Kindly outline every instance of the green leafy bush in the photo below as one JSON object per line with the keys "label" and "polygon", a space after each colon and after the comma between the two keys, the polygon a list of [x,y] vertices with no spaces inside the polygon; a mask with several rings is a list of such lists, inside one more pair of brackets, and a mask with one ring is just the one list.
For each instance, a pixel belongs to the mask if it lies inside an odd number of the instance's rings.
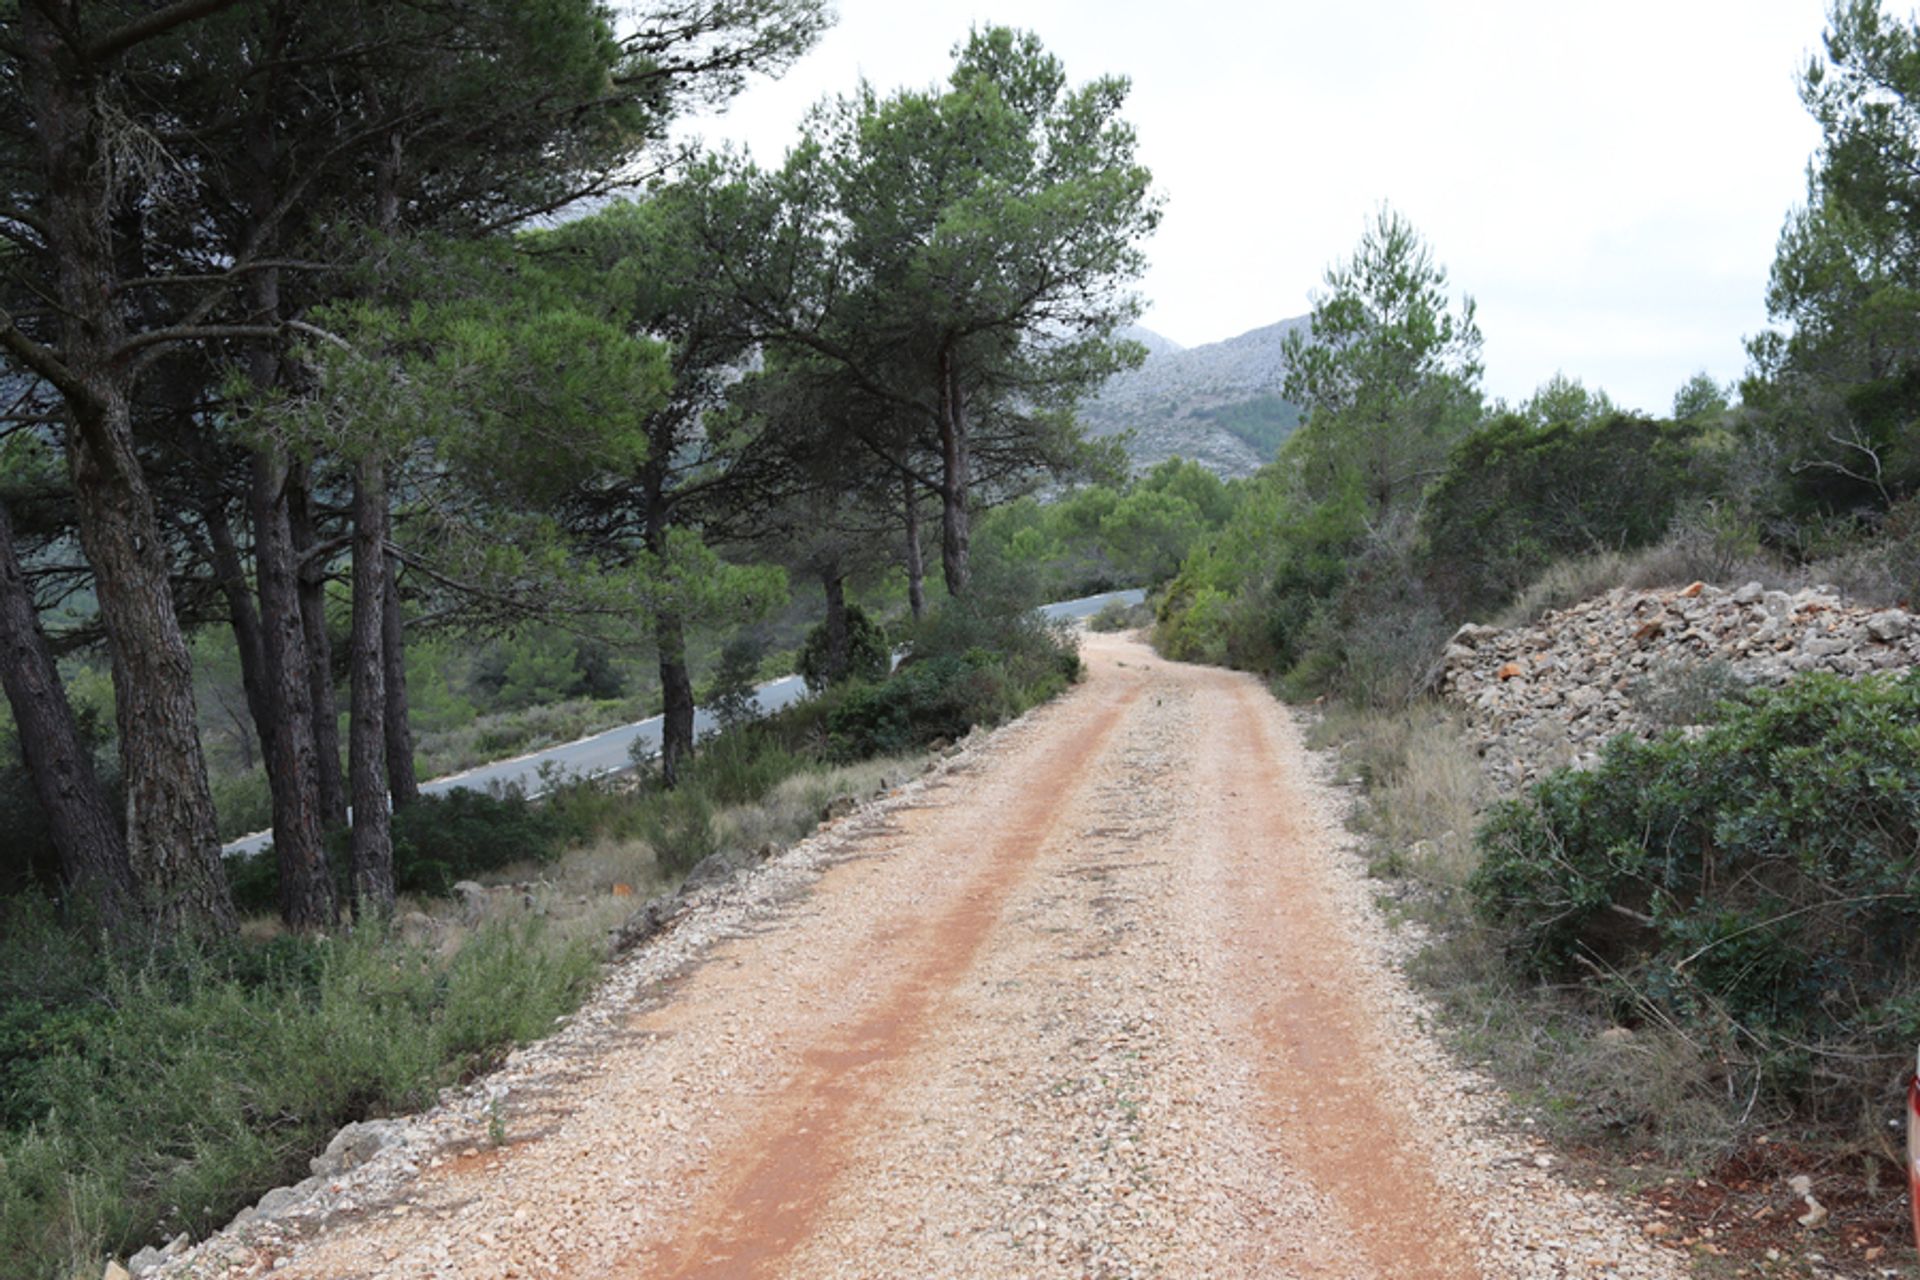
{"label": "green leafy bush", "polygon": [[[846,609],[847,645],[847,668],[842,678],[846,680],[878,680],[885,677],[891,665],[891,653],[884,631],[857,605],[848,605]],[[830,640],[826,623],[820,623],[809,631],[798,657],[797,670],[810,691],[819,692],[835,682],[829,678],[829,656]]]}
{"label": "green leafy bush", "polygon": [[1082,668],[1071,629],[1048,623],[1034,612],[1011,612],[976,603],[954,601],[927,620],[915,638],[909,658],[883,683],[851,686],[827,710],[824,720],[829,755],[841,762],[900,753],[942,738],[955,740],[977,725],[998,723],[1048,699],[1079,678]]}
{"label": "green leafy bush", "polygon": [[985,650],[958,657],[944,656],[913,664],[882,684],[857,686],[850,691],[826,719],[833,757],[845,761],[901,753],[939,738],[957,739],[978,723],[992,719],[1006,702],[1005,671]]}
{"label": "green leafy bush", "polygon": [[1556,421],[1540,424],[1513,413],[1486,421],[1457,444],[1443,473],[1427,497],[1420,524],[1426,540],[1426,575],[1467,609],[1503,604],[1554,562],[1567,556],[1647,546],[1660,539],[1685,500],[1715,491],[1724,471],[1701,426],[1617,414],[1591,421]]}
{"label": "green leafy bush", "polygon": [[1112,633],[1150,625],[1154,620],[1154,610],[1144,603],[1128,604],[1115,600],[1107,603],[1087,621],[1088,630],[1100,633]]}
{"label": "green leafy bush", "polygon": [[1801,1106],[1858,1108],[1860,1092],[1894,1080],[1920,1030],[1916,961],[1920,961],[1920,673],[1852,681],[1816,674],[1723,708],[1724,720],[1701,733],[1674,732],[1652,742],[1616,738],[1595,770],[1559,772],[1492,812],[1476,838],[1482,861],[1470,885],[1484,919],[1506,932],[1513,961],[1530,974],[1598,977],[1623,1017],[1665,1020],[1711,1040],[1725,1058],[1752,1063],[1770,1087]]}
{"label": "green leafy bush", "polygon": [[720,849],[720,839],[713,822],[714,803],[697,784],[684,784],[674,789],[657,792],[641,812],[637,831],[652,849],[660,869],[671,874],[685,873]]}

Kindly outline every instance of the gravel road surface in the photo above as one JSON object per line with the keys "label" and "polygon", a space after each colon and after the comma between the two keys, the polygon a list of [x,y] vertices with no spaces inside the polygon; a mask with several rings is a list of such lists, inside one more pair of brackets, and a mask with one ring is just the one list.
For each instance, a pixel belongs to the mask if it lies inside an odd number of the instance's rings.
{"label": "gravel road surface", "polygon": [[1685,1273],[1599,1193],[1561,1183],[1543,1150],[1499,1123],[1492,1088],[1447,1063],[1394,962],[1408,943],[1384,927],[1340,821],[1346,799],[1303,746],[1294,716],[1245,675],[1164,662],[1130,639],[1089,635],[1085,685],[743,877],[717,889],[673,931],[623,961],[591,1004],[560,1033],[406,1127],[403,1141],[283,1214],[204,1245],[172,1274],[313,1277],[1212,1277],[1667,1277]]}

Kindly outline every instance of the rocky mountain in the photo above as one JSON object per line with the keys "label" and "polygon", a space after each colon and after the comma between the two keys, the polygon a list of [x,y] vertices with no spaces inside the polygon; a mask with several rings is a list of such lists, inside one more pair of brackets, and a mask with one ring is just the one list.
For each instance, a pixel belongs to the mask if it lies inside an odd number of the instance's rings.
{"label": "rocky mountain", "polygon": [[1193,459],[1224,476],[1247,476],[1271,458],[1298,421],[1297,409],[1280,397],[1287,369],[1281,346],[1287,333],[1308,323],[1304,316],[1270,325],[1221,342],[1186,349],[1151,331],[1135,326],[1125,335],[1145,345],[1150,354],[1140,368],[1115,376],[1081,412],[1090,434],[1097,439],[1132,432],[1129,447],[1136,469],[1144,470],[1173,455]]}

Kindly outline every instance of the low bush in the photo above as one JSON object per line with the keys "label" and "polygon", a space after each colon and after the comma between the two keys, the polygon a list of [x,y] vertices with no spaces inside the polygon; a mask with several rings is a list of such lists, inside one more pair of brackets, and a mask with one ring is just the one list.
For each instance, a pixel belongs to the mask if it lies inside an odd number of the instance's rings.
{"label": "low bush", "polygon": [[660,792],[651,797],[638,816],[637,831],[652,849],[659,869],[670,875],[682,875],[720,849],[720,840],[713,823],[714,803],[697,784],[684,783],[673,790]]}
{"label": "low bush", "polygon": [[1482,859],[1471,885],[1483,919],[1503,933],[1513,964],[1529,976],[1584,976],[1624,1023],[1655,1022],[1682,1029],[1754,1092],[1829,1122],[1858,1120],[1865,1099],[1889,1100],[1920,1030],[1920,673],[1850,681],[1815,674],[1724,708],[1722,721],[1703,731],[1673,732],[1651,743],[1618,737],[1592,772],[1561,771],[1493,811],[1476,838]]}
{"label": "low bush", "polygon": [[809,690],[817,693],[834,683],[850,680],[873,681],[883,679],[891,668],[892,655],[884,631],[857,605],[847,605],[846,610],[847,647],[847,667],[837,681],[829,673],[831,640],[825,623],[818,624],[809,631],[798,656],[797,670]]}
{"label": "low bush", "polygon": [[567,841],[594,838],[644,841],[652,851],[657,870],[666,876],[679,876],[724,846],[715,821],[723,810],[757,803],[787,779],[816,765],[818,753],[808,743],[820,736],[812,717],[815,699],[702,739],[675,789],[667,790],[656,772],[643,771],[636,785],[582,779],[552,785],[542,803]]}
{"label": "low bush", "polygon": [[1110,633],[1148,626],[1155,622],[1154,610],[1145,603],[1127,604],[1117,599],[1107,603],[1087,621],[1088,630],[1103,633]]}
{"label": "low bush", "polygon": [[574,1007],[596,969],[591,949],[550,942],[532,926],[484,930],[448,960],[411,950],[368,930],[341,937],[173,946],[135,955],[108,953],[47,925],[45,909],[15,901],[0,963],[0,1062],[0,1251],[8,1275],[51,1278],[99,1272],[101,1254],[124,1254],[178,1231],[204,1232],[270,1188],[303,1177],[306,1160],[340,1124],[426,1105],[437,1089],[491,1061],[504,1047],[547,1031],[554,1017]]}
{"label": "low bush", "polygon": [[231,840],[264,830],[272,823],[271,794],[264,768],[243,773],[229,774],[211,773],[208,779],[215,810],[218,834],[222,840]]}
{"label": "low bush", "polygon": [[902,752],[940,738],[952,740],[964,735],[975,724],[992,719],[1006,701],[1004,669],[982,650],[970,654],[916,662],[881,684],[851,688],[826,718],[831,757],[844,762]]}
{"label": "low bush", "polygon": [[[445,793],[423,795],[418,802],[396,811],[391,819],[395,886],[402,893],[445,895],[454,884],[522,862],[552,862],[571,841],[586,835],[588,816],[562,806],[535,804],[515,790],[499,794],[459,788]],[[229,882],[237,905],[243,913],[269,913],[277,908],[278,869],[271,851],[257,855],[229,854],[225,859]],[[343,900],[347,894],[348,832],[340,831],[329,837],[330,862]]]}
{"label": "low bush", "polygon": [[1048,622],[1034,612],[1013,612],[953,601],[922,625],[901,668],[883,682],[851,686],[826,708],[823,720],[828,755],[841,762],[902,753],[941,738],[955,740],[976,726],[1001,723],[1058,694],[1083,674],[1072,627]]}

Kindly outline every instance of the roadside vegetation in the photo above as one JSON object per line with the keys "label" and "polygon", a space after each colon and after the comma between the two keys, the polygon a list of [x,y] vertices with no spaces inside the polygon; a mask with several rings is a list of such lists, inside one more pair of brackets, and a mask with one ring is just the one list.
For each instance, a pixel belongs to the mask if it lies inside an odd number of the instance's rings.
{"label": "roadside vegetation", "polygon": [[544,800],[464,791],[423,799],[394,815],[395,926],[321,934],[286,931],[276,919],[277,863],[269,856],[228,858],[228,880],[245,924],[226,940],[106,937],[58,916],[47,898],[25,893],[0,904],[0,1250],[20,1275],[98,1275],[100,1258],[219,1225],[270,1188],[303,1178],[307,1162],[343,1123],[430,1106],[438,1089],[482,1073],[515,1044],[544,1035],[592,989],[617,931],[648,896],[669,892],[696,866],[743,867],[812,831],[835,801],[873,797],[917,772],[928,751],[1015,716],[1067,688],[1080,672],[1072,634],[1028,615],[949,605],[912,634],[901,667],[889,677],[851,676],[772,716],[745,715],[705,744],[672,789],[654,767],[615,781],[554,780]]}
{"label": "roadside vegetation", "polygon": [[[1855,1225],[1826,1247],[1855,1263],[1905,1236],[1898,1141],[1920,1010],[1913,904],[1920,899],[1920,715],[1913,677],[1801,678],[1775,693],[1750,692],[1705,667],[1684,683],[1647,681],[1635,692],[1649,721],[1685,726],[1652,743],[1617,740],[1591,771],[1555,773],[1515,797],[1496,796],[1448,707],[1429,693],[1442,650],[1463,622],[1514,626],[1617,587],[1834,585],[1862,605],[1920,605],[1920,356],[1913,319],[1913,156],[1920,153],[1919,27],[1852,0],[1832,7],[1826,59],[1804,75],[1801,95],[1825,130],[1804,206],[1789,214],[1768,296],[1777,328],[1750,340],[1751,371],[1737,387],[1691,378],[1663,417],[1623,411],[1602,391],[1558,375],[1517,406],[1484,397],[1476,313],[1408,222],[1384,208],[1317,296],[1310,331],[1293,340],[1286,396],[1304,415],[1272,465],[1232,492],[1229,514],[1155,594],[1154,641],[1165,655],[1263,672],[1283,696],[1318,707],[1318,735],[1364,792],[1353,818],[1388,902],[1425,940],[1415,969],[1447,1012],[1456,1044],[1509,1088],[1528,1117],[1626,1183],[1699,1185],[1696,1228],[1766,1207],[1713,1198],[1815,1172]],[[1751,1247],[1820,1248],[1787,1217],[1733,1231]]]}
{"label": "roadside vegetation", "polygon": [[[1453,1016],[1456,1039],[1564,1137],[1619,1159],[1695,1170],[1751,1157],[1761,1138],[1887,1176],[1887,1128],[1920,1026],[1912,905],[1920,891],[1920,703],[1914,678],[1800,682],[1776,694],[1648,688],[1716,721],[1497,800],[1430,687],[1435,660],[1462,622],[1520,622],[1618,585],[1829,582],[1872,604],[1920,601],[1920,25],[1842,0],[1800,94],[1824,131],[1804,206],[1789,213],[1745,380],[1689,379],[1657,417],[1559,374],[1518,405],[1485,397],[1479,318],[1413,225],[1383,206],[1288,340],[1285,390],[1220,419],[1276,460],[1241,482],[1176,459],[1131,477],[1120,449],[1083,438],[1078,406],[1142,351],[1123,337],[1160,209],[1113,76],[1076,83],[1033,34],[987,26],[963,38],[941,84],[886,93],[864,83],[821,103],[777,168],[730,153],[665,160],[674,124],[799,58],[831,21],[822,0],[703,5],[475,0],[454,37],[433,5],[349,0],[290,19],[269,5],[174,5],[122,26],[108,5],[57,28],[45,5],[0,5],[0,184],[0,1021],[0,1257],[30,1276],[98,1274],[100,1257],[208,1226],[293,1174],[341,1122],[417,1107],[576,1007],[634,901],[803,835],[838,797],[871,794],[941,747],[1056,695],[1081,674],[1072,640],[1023,609],[1122,585],[1153,588],[1149,607],[1102,612],[1099,629],[1145,626],[1166,655],[1254,670],[1321,711],[1320,734],[1367,793],[1355,817],[1386,891],[1428,938],[1418,969]],[[657,712],[664,748],[618,784],[551,778],[544,797],[421,794],[420,780]],[[753,682],[797,670],[812,696],[775,716],[753,713]],[[271,856],[223,860],[222,839],[265,827]],[[726,732],[694,740],[696,690]]]}
{"label": "roadside vegetation", "polygon": [[[1123,78],[1075,80],[1034,34],[989,25],[958,34],[949,75],[920,89],[849,84],[808,115],[779,163],[680,151],[676,124],[791,66],[834,19],[823,0],[707,4],[476,0],[453,25],[435,3],[348,0],[326,8],[242,3],[1,8],[0,223],[0,1065],[0,1271],[64,1279],[180,1231],[200,1231],[293,1174],[340,1123],[418,1106],[574,1007],[637,903],[697,872],[704,883],[807,832],[832,802],[898,781],[925,753],[1059,693],[1080,669],[1068,638],[1021,613],[1052,585],[974,568],[994,510],[1093,479],[1137,535],[1107,574],[1153,574],[1218,482],[1183,472],[1140,494],[1076,425],[1078,402],[1142,353],[1123,337],[1161,204],[1136,153]],[[546,778],[542,797],[422,793],[425,779],[659,713],[663,748],[619,784]],[[812,696],[777,716],[754,715],[752,685],[800,670]],[[264,828],[269,854],[227,859],[222,841]],[[727,730],[696,741],[700,699]]]}

